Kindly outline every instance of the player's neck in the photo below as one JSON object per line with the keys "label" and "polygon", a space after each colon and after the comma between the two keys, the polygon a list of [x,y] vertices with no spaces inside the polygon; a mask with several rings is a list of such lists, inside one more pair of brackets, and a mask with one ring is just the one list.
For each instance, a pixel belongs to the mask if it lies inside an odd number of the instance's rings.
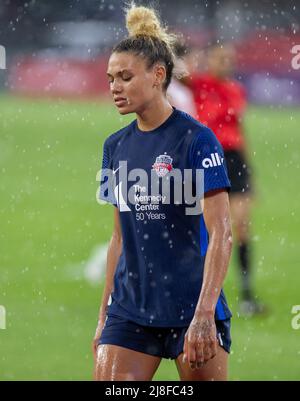
{"label": "player's neck", "polygon": [[173,109],[167,99],[160,99],[154,102],[146,108],[140,113],[137,113],[137,121],[139,129],[143,131],[149,131],[153,130],[157,128],[164,123],[173,112]]}

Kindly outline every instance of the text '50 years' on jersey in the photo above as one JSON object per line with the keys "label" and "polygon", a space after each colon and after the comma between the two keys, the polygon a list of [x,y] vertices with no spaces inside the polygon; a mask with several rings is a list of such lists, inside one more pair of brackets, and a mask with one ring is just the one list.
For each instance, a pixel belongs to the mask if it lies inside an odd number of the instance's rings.
{"label": "text '50 years' on jersey", "polygon": [[[226,170],[222,148],[212,131],[185,113],[174,108],[173,113],[162,125],[151,131],[144,132],[139,129],[136,120],[124,128],[108,137],[104,145],[100,198],[113,204],[119,208],[123,242],[122,252],[114,275],[114,287],[108,309],[108,314],[120,316],[144,325],[160,327],[180,327],[189,325],[193,317],[202,286],[205,259],[208,243],[208,235],[202,214],[189,213],[186,201],[173,193],[177,189],[183,189],[190,183],[197,196],[215,189],[230,189],[230,184]],[[217,321],[232,317],[222,290],[214,313]],[[104,169],[111,169],[114,180],[113,197],[104,184],[109,182],[103,174]],[[203,186],[202,190],[197,189],[197,170],[204,174]],[[153,196],[152,190],[153,177],[160,188]],[[170,184],[169,192],[163,187],[162,180]],[[172,175],[175,171],[179,174],[175,180]],[[139,177],[144,175],[143,182]]]}

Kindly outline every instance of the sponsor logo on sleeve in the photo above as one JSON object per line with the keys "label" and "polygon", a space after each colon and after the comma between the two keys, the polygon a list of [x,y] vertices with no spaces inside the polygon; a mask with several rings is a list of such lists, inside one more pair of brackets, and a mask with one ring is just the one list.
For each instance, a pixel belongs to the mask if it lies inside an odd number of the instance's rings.
{"label": "sponsor logo on sleeve", "polygon": [[220,166],[223,164],[224,158],[223,158],[217,153],[212,153],[211,152],[210,157],[205,158],[202,162],[202,166],[205,168],[208,168]]}

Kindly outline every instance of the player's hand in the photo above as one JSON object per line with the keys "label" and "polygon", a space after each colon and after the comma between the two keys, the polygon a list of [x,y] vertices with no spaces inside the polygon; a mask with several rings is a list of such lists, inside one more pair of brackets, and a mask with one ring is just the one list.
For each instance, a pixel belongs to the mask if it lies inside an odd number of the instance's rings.
{"label": "player's hand", "polygon": [[100,317],[98,322],[94,338],[92,342],[92,349],[94,360],[95,364],[96,363],[97,357],[97,353],[98,343],[101,336],[102,331],[105,324],[106,316],[101,316],[103,317]]}
{"label": "player's hand", "polygon": [[215,356],[217,352],[217,346],[216,327],[214,317],[213,315],[205,316],[199,315],[201,316],[195,316],[191,322],[189,327],[185,335],[184,346],[183,352],[184,350],[183,362],[187,361],[193,371],[197,367],[197,369],[203,366],[204,364]]}

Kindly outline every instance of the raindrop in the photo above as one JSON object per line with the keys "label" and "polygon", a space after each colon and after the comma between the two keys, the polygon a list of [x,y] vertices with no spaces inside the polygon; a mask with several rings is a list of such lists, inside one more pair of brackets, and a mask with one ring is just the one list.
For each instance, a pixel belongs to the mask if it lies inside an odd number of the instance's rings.
{"label": "raindrop", "polygon": [[162,233],[162,237],[165,239],[167,239],[169,237],[169,233],[166,231]]}

